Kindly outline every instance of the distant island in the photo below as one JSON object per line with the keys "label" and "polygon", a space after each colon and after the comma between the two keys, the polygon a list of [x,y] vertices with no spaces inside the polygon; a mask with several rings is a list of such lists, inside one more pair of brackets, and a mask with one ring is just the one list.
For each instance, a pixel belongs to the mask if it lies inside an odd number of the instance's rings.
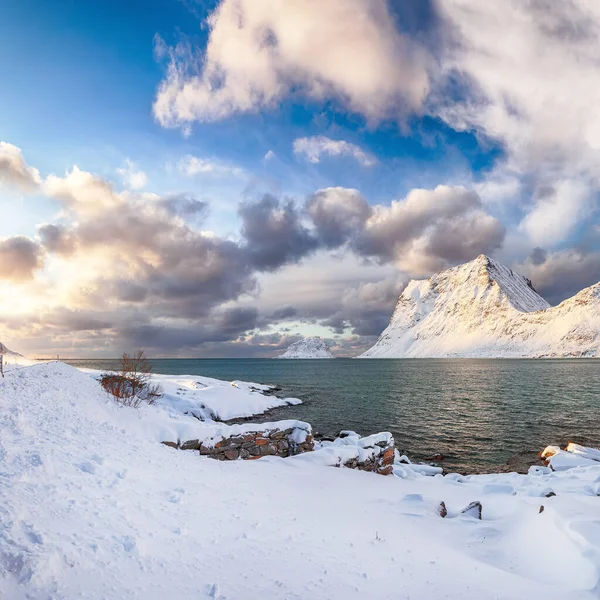
{"label": "distant island", "polygon": [[383,332],[374,346],[359,358],[422,358],[433,357],[530,358],[600,357],[600,283],[584,289],[574,296],[553,307],[536,292],[529,280],[489,257],[481,255],[473,261],[444,271],[425,280],[412,280],[400,296],[389,325]]}
{"label": "distant island", "polygon": [[313,337],[308,337],[291,344],[284,353],[276,358],[279,359],[329,359],[334,358],[332,354],[324,340],[317,336]]}

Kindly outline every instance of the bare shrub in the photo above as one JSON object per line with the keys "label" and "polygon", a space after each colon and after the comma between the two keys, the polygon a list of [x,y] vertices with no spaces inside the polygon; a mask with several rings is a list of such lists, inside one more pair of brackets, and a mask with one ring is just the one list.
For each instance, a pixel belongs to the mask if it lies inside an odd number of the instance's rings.
{"label": "bare shrub", "polygon": [[102,374],[100,381],[103,388],[121,405],[137,408],[143,403],[152,404],[165,393],[161,385],[151,382],[151,374],[152,368],[143,350],[139,350],[135,355],[129,355],[125,352],[121,357],[118,371]]}

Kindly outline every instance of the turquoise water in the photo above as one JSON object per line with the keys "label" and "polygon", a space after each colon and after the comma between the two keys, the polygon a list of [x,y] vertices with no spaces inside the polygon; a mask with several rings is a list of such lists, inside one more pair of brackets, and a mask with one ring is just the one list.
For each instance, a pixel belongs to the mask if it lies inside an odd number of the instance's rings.
{"label": "turquoise water", "polygon": [[[159,373],[201,375],[228,380],[236,379],[279,385],[284,389],[278,395],[300,397],[305,404],[270,411],[268,419],[294,418],[309,421],[320,434],[333,435],[343,429],[352,429],[362,434],[391,430],[400,450],[415,458],[423,458],[440,452],[445,455],[444,467],[461,470],[480,470],[499,466],[516,453],[526,450],[538,451],[549,444],[563,444],[570,440],[600,446],[600,360],[477,360],[455,359],[370,360],[336,359],[332,360],[207,359],[161,359],[152,361],[154,371]],[[101,369],[115,368],[117,362],[88,360],[70,363]]]}

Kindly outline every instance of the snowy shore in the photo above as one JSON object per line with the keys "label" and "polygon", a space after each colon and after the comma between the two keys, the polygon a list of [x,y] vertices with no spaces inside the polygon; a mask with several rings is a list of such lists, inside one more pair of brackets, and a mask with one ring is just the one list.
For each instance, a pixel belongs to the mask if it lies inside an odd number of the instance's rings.
{"label": "snowy shore", "polygon": [[[195,437],[215,440],[258,427],[307,428],[300,422],[230,425],[213,420],[260,413],[289,400],[261,395],[262,386],[242,382],[228,383],[201,377],[159,376],[167,394],[158,405],[137,410],[119,407],[109,400],[92,375],[58,362],[11,366],[0,381],[0,597],[14,599],[218,598],[224,600],[317,598],[334,599],[437,598],[510,599],[597,598],[600,588],[600,533],[597,516],[600,506],[600,452],[578,446],[548,449],[550,467],[532,467],[526,476],[514,473],[465,476],[436,474],[395,460],[392,477],[343,468],[328,468],[350,457],[364,458],[376,443],[389,443],[385,433],[367,440],[353,435],[317,446],[315,451],[284,458],[269,455],[254,461],[218,461],[158,443]],[[482,503],[481,521],[475,511],[461,512],[474,500]],[[440,516],[442,501],[448,514]]]}

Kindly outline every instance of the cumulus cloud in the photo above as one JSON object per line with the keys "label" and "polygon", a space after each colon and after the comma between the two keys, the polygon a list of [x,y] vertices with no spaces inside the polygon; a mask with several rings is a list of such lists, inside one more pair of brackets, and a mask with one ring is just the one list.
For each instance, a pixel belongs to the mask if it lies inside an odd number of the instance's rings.
{"label": "cumulus cloud", "polygon": [[399,114],[399,107],[420,108],[428,88],[427,54],[399,32],[385,0],[330,0],[325,3],[314,0],[270,0],[259,2],[252,0],[223,0],[208,17],[209,37],[206,48],[202,53],[181,43],[177,48],[167,48],[161,39],[156,40],[158,58],[169,56],[166,75],[158,90],[153,112],[161,125],[182,126],[193,121],[212,121],[243,112],[255,112],[274,105],[292,91],[310,98],[319,99],[335,98],[352,110],[365,114],[372,119],[380,119],[390,114]]}
{"label": "cumulus cloud", "polygon": [[41,179],[39,171],[32,167],[28,166],[23,157],[21,149],[14,145],[0,141],[0,184],[12,185],[25,191],[31,191],[40,185]]}
{"label": "cumulus cloud", "polygon": [[76,165],[62,177],[50,174],[44,181],[43,189],[46,194],[57,199],[67,208],[78,214],[85,215],[99,214],[107,210],[116,208],[125,204],[125,200],[122,194],[116,193],[111,183],[94,175],[89,172],[80,170]]}
{"label": "cumulus cloud", "polygon": [[147,176],[145,172],[140,169],[134,162],[129,159],[127,159],[124,166],[118,169],[117,172],[121,177],[126,186],[133,190],[143,189],[147,183]]}
{"label": "cumulus cloud", "polygon": [[43,224],[38,227],[38,234],[42,244],[49,252],[58,254],[67,255],[72,254],[77,247],[77,238],[75,234],[64,225],[50,224]]}
{"label": "cumulus cloud", "polygon": [[306,210],[314,225],[319,238],[327,248],[335,248],[341,246],[363,229],[373,210],[367,201],[358,190],[339,187],[333,187],[320,190],[311,196],[306,203]]}
{"label": "cumulus cloud", "polygon": [[343,140],[334,140],[322,135],[317,136],[297,138],[293,143],[293,149],[295,154],[305,156],[310,163],[319,163],[322,156],[336,157],[343,156],[347,156],[354,159],[363,166],[368,167],[373,166],[377,163],[377,159],[354,144]]}
{"label": "cumulus cloud", "polygon": [[375,258],[381,261],[394,261],[397,266],[412,276],[418,277],[427,276],[452,264],[472,259],[480,253],[491,253],[502,245],[505,234],[504,226],[494,217],[485,212],[478,194],[463,187],[438,186],[434,190],[414,189],[404,199],[392,202],[391,206],[375,206],[363,229],[353,242],[353,249],[362,256]]}
{"label": "cumulus cloud", "polygon": [[252,265],[259,270],[275,270],[287,263],[295,263],[318,248],[318,241],[309,230],[301,221],[301,217],[292,200],[280,202],[277,198],[266,194],[259,202],[248,202],[241,205],[239,211],[242,222],[241,234],[245,241],[243,249],[247,254]]}
{"label": "cumulus cloud", "polygon": [[0,279],[10,280],[14,282],[21,282],[29,280],[34,277],[35,271],[43,267],[44,261],[44,256],[42,248],[36,242],[25,236],[14,236],[9,238],[0,239]]}

